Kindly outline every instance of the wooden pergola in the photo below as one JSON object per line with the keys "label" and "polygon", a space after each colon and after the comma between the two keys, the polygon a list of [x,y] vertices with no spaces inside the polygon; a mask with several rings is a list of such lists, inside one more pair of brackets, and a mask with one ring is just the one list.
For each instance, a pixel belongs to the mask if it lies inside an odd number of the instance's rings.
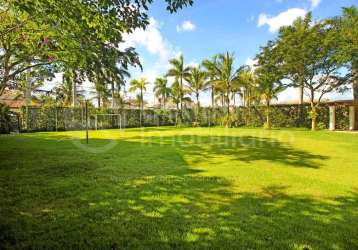
{"label": "wooden pergola", "polygon": [[345,107],[349,108],[349,130],[355,130],[357,127],[356,121],[357,105],[354,100],[339,100],[337,101],[332,101],[327,103],[329,106],[329,130],[334,131],[336,130],[336,108],[339,107]]}

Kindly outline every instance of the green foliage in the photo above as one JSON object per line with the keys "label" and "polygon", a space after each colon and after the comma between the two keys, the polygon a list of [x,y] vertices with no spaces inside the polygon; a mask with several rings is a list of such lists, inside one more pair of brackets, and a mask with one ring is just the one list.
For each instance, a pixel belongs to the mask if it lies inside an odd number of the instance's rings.
{"label": "green foliage", "polygon": [[10,112],[9,107],[4,104],[0,103],[0,134],[3,133],[10,133],[10,121],[11,123]]}
{"label": "green foliage", "polygon": [[172,95],[173,101],[177,106],[177,110],[180,106],[179,112],[179,116],[180,120],[183,120],[183,108],[184,104],[187,100],[185,99],[189,98],[185,96],[188,92],[184,85],[185,83],[185,79],[190,76],[190,67],[185,66],[184,62],[184,58],[182,54],[178,58],[174,58],[169,61],[171,67],[168,71],[166,75],[168,77],[174,77],[175,81],[173,85],[172,86]]}
{"label": "green foliage", "polygon": [[155,80],[153,91],[155,96],[158,98],[161,105],[164,110],[166,107],[166,103],[169,98],[171,94],[171,89],[172,88],[168,87],[168,83],[167,79],[163,77],[160,77]]}
{"label": "green foliage", "polygon": [[[123,79],[123,69],[127,70],[129,65],[136,66],[141,66],[137,54],[133,48],[118,50],[118,44],[123,43],[123,34],[130,33],[137,28],[145,28],[149,22],[147,11],[153,0],[103,1],[94,1],[40,0],[27,1],[19,0],[0,0],[0,48],[2,52],[0,59],[1,70],[0,81],[0,96],[6,88],[11,86],[20,74],[33,68],[54,69],[58,71],[65,71],[69,69],[92,80],[96,85],[101,84],[109,80],[117,82]],[[194,4],[192,0],[166,0],[168,11],[174,12],[186,6]]]}
{"label": "green foliage", "polygon": [[336,30],[335,26],[325,22],[314,22],[310,13],[303,18],[298,18],[293,25],[281,29],[276,48],[279,52],[282,63],[281,68],[286,75],[292,79],[292,86],[304,88],[310,99],[311,107],[312,130],[315,130],[316,118],[315,110],[320,104],[323,97],[328,93],[342,89],[344,89],[350,77],[342,76],[341,71],[343,64],[336,60],[336,52],[340,38],[337,39],[338,34],[332,31]]}

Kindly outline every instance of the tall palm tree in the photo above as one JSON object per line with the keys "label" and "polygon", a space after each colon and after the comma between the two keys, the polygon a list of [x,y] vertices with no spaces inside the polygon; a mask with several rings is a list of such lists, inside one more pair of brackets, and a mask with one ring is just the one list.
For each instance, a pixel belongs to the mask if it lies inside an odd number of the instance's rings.
{"label": "tall palm tree", "polygon": [[155,81],[153,90],[155,95],[159,100],[160,98],[160,103],[163,109],[167,108],[166,107],[166,101],[170,94],[170,89],[167,85],[168,83],[167,79],[163,77],[160,77],[155,80]]}
{"label": "tall palm tree", "polygon": [[121,98],[120,93],[122,86],[124,86],[124,79],[130,77],[130,73],[126,70],[122,68],[118,68],[116,67],[114,71],[109,71],[107,72],[108,76],[107,76],[111,86],[111,108],[115,108],[119,103]]}
{"label": "tall palm tree", "polygon": [[190,70],[190,74],[186,78],[187,83],[188,81],[190,92],[194,94],[196,98],[196,122],[198,122],[200,111],[200,102],[199,98],[200,92],[201,92],[207,89],[207,76],[206,72],[202,71],[200,67],[201,66],[197,67],[192,67]]}
{"label": "tall palm tree", "polygon": [[211,106],[214,110],[215,108],[215,97],[216,93],[218,90],[218,86],[215,85],[215,80],[217,80],[217,72],[216,68],[217,62],[217,55],[214,55],[211,60],[207,59],[205,59],[202,63],[202,64],[206,71],[206,73],[209,79],[208,84],[210,86],[211,92]]}
{"label": "tall palm tree", "polygon": [[242,100],[242,102],[243,106],[249,108],[253,100],[254,96],[254,87],[255,89],[254,75],[251,71],[247,70],[245,70],[240,73],[239,78],[240,93],[239,94]]}
{"label": "tall palm tree", "polygon": [[265,104],[266,108],[266,119],[265,128],[270,129],[271,127],[270,116],[270,112],[271,102],[273,99],[277,99],[277,95],[285,89],[285,86],[278,82],[274,82],[264,76],[259,78],[259,83],[257,89],[257,90]]}
{"label": "tall palm tree", "polygon": [[226,126],[229,127],[231,126],[230,107],[230,94],[232,93],[233,87],[237,84],[239,84],[239,76],[241,69],[234,69],[234,55],[229,53],[229,52],[224,53],[226,54],[222,54],[218,55],[218,60],[215,68],[217,77],[217,79],[213,81],[225,94],[227,114],[226,122]]}
{"label": "tall palm tree", "polygon": [[168,71],[167,76],[175,77],[179,84],[179,89],[178,89],[180,97],[180,118],[183,119],[183,101],[185,92],[184,85],[185,78],[189,76],[190,72],[190,68],[185,66],[184,64],[184,60],[183,55],[180,55],[179,58],[175,58],[170,60],[169,62],[171,66],[171,67]]}
{"label": "tall palm tree", "polygon": [[180,112],[180,107],[178,106],[182,103],[190,103],[191,101],[190,97],[183,97],[182,90],[180,86],[180,84],[178,80],[174,80],[176,81],[172,84],[170,92],[170,98],[172,102],[176,105],[176,111],[177,109],[176,116],[176,126],[178,123],[178,116]]}
{"label": "tall palm tree", "polygon": [[144,105],[143,92],[146,91],[146,85],[149,84],[146,80],[145,78],[142,78],[138,80],[135,79],[130,82],[130,86],[129,90],[130,92],[134,92],[138,90],[140,91],[140,96],[139,94],[140,100],[140,104],[141,108],[140,113],[140,126],[142,126],[142,122],[144,109]]}
{"label": "tall palm tree", "polygon": [[247,111],[245,121],[246,125],[249,125],[249,123],[251,116],[251,110],[252,104],[260,102],[260,98],[257,93],[255,83],[255,79],[254,74],[250,69],[246,69],[241,72],[239,76],[239,95],[241,99],[242,103],[242,106],[246,108]]}

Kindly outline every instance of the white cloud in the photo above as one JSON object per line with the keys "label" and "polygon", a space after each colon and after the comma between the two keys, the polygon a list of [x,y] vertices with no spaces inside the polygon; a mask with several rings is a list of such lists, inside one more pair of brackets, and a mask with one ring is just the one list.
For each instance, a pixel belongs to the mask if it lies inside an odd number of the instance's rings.
{"label": "white cloud", "polygon": [[[306,0],[310,5],[310,9],[312,10],[319,6],[319,4],[324,0]],[[285,0],[276,0],[276,2],[281,3]]]}
{"label": "white cloud", "polygon": [[187,32],[194,31],[196,29],[196,25],[194,24],[190,21],[185,21],[181,24],[176,26],[176,27],[177,32]]}
{"label": "white cloud", "polygon": [[[157,20],[151,17],[150,22],[148,26],[145,30],[141,29],[137,29],[131,34],[125,35],[124,39],[125,43],[120,45],[120,50],[129,47],[134,47],[136,48],[141,47],[154,56],[150,58],[146,58],[140,57],[140,60],[143,66],[143,72],[138,69],[131,69],[131,79],[136,79],[144,77],[150,84],[147,86],[147,90],[144,94],[145,100],[149,102],[149,103],[153,103],[155,99],[152,91],[154,84],[156,78],[164,75],[169,68],[170,67],[169,62],[170,59],[176,57],[181,54],[180,50],[168,41],[162,34],[160,30],[161,26]],[[134,97],[137,93],[128,93],[128,96]]]}
{"label": "white cloud", "polygon": [[141,46],[145,47],[148,52],[154,55],[159,55],[162,60],[167,60],[170,56],[173,50],[172,45],[168,41],[164,39],[160,32],[160,25],[155,19],[151,17],[148,27],[144,30],[145,29],[136,29],[133,33],[124,35],[124,39],[125,43],[121,44],[120,48],[132,47]]}
{"label": "white cloud", "polygon": [[313,9],[317,7],[318,7],[318,5],[323,1],[321,0],[308,0],[311,4],[311,9]]}
{"label": "white cloud", "polygon": [[276,32],[278,31],[280,27],[290,25],[299,17],[303,17],[305,16],[307,12],[305,9],[297,8],[292,8],[280,13],[276,16],[272,16],[272,17],[268,15],[263,13],[259,15],[258,23],[258,27],[261,27],[268,24],[270,32]]}
{"label": "white cloud", "polygon": [[249,57],[248,57],[245,62],[245,65],[249,66],[251,69],[251,70],[255,70],[255,65],[256,65],[258,61],[257,59],[253,59]]}
{"label": "white cloud", "polygon": [[191,67],[199,67],[200,64],[194,61],[189,62],[186,66]]}

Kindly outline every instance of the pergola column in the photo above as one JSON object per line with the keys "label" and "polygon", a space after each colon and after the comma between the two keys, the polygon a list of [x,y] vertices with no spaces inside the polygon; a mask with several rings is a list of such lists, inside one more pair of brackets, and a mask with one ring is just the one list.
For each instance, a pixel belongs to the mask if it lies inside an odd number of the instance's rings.
{"label": "pergola column", "polygon": [[356,128],[356,107],[354,106],[349,106],[349,129],[351,130],[355,130]]}
{"label": "pergola column", "polygon": [[329,106],[329,129],[330,131],[334,131],[336,128],[336,107],[334,106]]}

